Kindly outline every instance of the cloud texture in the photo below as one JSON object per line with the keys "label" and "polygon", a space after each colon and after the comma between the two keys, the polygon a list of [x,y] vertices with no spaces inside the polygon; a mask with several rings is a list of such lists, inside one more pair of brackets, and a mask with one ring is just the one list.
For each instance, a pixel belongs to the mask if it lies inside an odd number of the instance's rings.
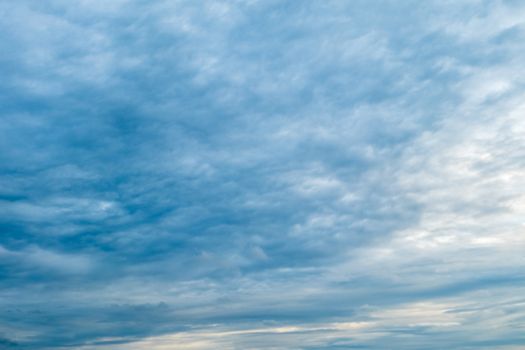
{"label": "cloud texture", "polygon": [[519,349],[525,346],[525,8],[519,1],[254,1],[58,1],[0,1],[0,271],[0,349],[169,349]]}

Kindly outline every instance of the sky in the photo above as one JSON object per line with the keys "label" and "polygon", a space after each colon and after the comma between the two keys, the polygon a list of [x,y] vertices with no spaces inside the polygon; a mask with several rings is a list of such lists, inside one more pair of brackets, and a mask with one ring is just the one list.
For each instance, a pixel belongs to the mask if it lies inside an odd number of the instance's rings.
{"label": "sky", "polygon": [[480,349],[525,349],[525,2],[510,0],[414,1],[178,0],[0,0],[0,349],[155,350],[291,350],[377,349],[402,350]]}

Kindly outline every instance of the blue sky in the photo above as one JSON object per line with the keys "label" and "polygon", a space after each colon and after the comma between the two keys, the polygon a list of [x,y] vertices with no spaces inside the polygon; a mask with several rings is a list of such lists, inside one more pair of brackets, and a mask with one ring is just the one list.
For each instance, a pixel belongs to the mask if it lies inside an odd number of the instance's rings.
{"label": "blue sky", "polygon": [[294,1],[276,0],[186,1],[98,0],[86,1],[0,1],[0,349],[154,350],[179,349],[495,349],[513,350],[525,347],[525,6],[520,1]]}

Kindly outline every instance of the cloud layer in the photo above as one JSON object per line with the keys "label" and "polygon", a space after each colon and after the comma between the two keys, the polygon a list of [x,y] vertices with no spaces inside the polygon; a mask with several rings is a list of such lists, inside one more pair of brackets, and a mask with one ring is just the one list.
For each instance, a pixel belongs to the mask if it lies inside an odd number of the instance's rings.
{"label": "cloud layer", "polygon": [[525,76],[525,7],[514,1],[261,1],[34,1],[0,2],[0,73],[0,346],[9,349],[382,349],[519,349],[525,345]]}

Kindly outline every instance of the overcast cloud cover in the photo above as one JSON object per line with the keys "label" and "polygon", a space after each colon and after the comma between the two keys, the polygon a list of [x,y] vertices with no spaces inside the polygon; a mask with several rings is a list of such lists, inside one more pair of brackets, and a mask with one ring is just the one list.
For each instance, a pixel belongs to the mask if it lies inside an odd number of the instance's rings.
{"label": "overcast cloud cover", "polygon": [[62,0],[0,0],[0,349],[158,350],[173,349],[525,349],[525,2],[509,0],[493,1],[360,1],[232,0],[228,1]]}

